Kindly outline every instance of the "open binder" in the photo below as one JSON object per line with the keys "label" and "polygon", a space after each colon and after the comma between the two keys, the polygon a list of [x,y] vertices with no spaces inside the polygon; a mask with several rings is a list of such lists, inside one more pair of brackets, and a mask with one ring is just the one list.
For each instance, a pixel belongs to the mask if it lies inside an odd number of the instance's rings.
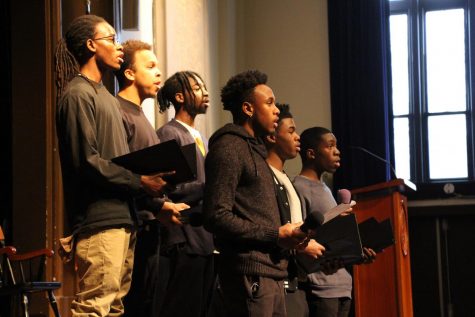
{"label": "open binder", "polygon": [[194,143],[183,146],[179,145],[176,140],[170,140],[146,148],[113,158],[112,162],[121,166],[135,173],[142,175],[150,175],[162,172],[175,171],[175,174],[166,177],[166,181],[175,184],[192,181],[196,179],[196,148]]}
{"label": "open binder", "polygon": [[339,260],[345,265],[360,263],[363,259],[363,250],[359,233],[358,225],[354,214],[351,213],[347,215],[338,216],[323,224],[315,230],[314,239],[325,247],[326,250],[322,256],[316,259],[303,254],[297,254],[297,263],[305,273],[310,273],[320,271],[327,261]]}
{"label": "open binder", "polygon": [[385,248],[394,244],[394,239],[392,226],[389,218],[379,222],[373,217],[372,217],[358,224],[362,245],[365,247],[373,249],[376,253],[380,253]]}
{"label": "open binder", "polygon": [[[304,272],[309,273],[316,272],[322,270],[324,264],[329,261],[338,260],[344,265],[359,264],[363,262],[363,247],[371,248],[377,253],[394,243],[393,233],[389,218],[379,223],[375,218],[370,218],[362,223],[358,224],[355,214],[351,213],[347,215],[337,215],[325,222],[315,230],[314,239],[325,247],[326,250],[323,255],[317,259],[301,254],[297,256],[297,263]],[[337,206],[339,210],[345,209]],[[334,216],[337,213],[333,212]]]}

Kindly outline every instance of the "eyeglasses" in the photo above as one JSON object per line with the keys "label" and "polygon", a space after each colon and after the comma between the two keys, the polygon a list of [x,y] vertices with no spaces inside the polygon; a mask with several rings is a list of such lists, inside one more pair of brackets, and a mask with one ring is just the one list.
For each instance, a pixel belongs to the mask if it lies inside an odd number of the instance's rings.
{"label": "eyeglasses", "polygon": [[105,40],[115,45],[119,43],[118,42],[116,39],[116,35],[110,35],[106,36],[98,38],[92,39],[93,41],[100,40]]}

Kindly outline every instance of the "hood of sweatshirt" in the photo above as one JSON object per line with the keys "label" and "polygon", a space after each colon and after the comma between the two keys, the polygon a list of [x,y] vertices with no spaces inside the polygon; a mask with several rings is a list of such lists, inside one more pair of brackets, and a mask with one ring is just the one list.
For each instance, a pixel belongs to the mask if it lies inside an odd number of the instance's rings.
{"label": "hood of sweatshirt", "polygon": [[[233,135],[241,138],[247,143],[253,162],[256,167],[255,157],[255,153],[260,156],[265,160],[267,157],[267,152],[266,148],[262,139],[254,137],[247,132],[244,127],[231,123],[229,123],[224,126],[216,131],[210,138],[208,143],[210,151],[211,151],[216,142],[220,138],[225,135]],[[257,166],[256,168],[256,176],[258,175]]]}
{"label": "hood of sweatshirt", "polygon": [[234,135],[239,137],[246,141],[250,148],[251,149],[265,159],[266,159],[267,155],[267,151],[264,144],[262,139],[254,137],[247,132],[244,127],[231,123],[229,123],[224,126],[216,131],[210,138],[208,143],[210,150],[214,146],[215,142],[220,138],[225,135]]}

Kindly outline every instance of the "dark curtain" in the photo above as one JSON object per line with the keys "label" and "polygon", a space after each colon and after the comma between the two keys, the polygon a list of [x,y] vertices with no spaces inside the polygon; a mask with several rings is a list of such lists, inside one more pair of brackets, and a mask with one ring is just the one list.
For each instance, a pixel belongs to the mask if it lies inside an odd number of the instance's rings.
{"label": "dark curtain", "polygon": [[2,148],[0,157],[2,164],[0,164],[0,182],[1,186],[0,197],[0,223],[6,236],[7,242],[11,242],[11,230],[10,230],[12,218],[12,125],[12,76],[11,53],[10,49],[11,45],[11,21],[10,17],[11,1],[0,1],[0,36],[2,40],[2,45],[3,49],[0,50],[0,59],[2,62],[2,76],[5,81],[0,88],[0,95],[2,99],[0,106],[0,127],[2,139]]}
{"label": "dark curtain", "polygon": [[[387,17],[389,13],[389,6],[387,0],[330,0],[328,4],[331,93],[332,129],[338,140],[338,145],[342,155],[341,167],[334,176],[334,188],[344,188],[353,189],[386,181],[391,178],[390,157],[390,141],[392,133],[392,126],[388,119],[388,114],[390,110],[390,71],[387,55],[389,47],[389,25]],[[377,159],[354,146],[365,148],[382,159]]]}
{"label": "dark curtain", "polygon": [[[0,50],[0,59],[2,62],[2,76],[5,80],[0,89],[0,94],[2,98],[0,105],[0,127],[2,139],[2,149],[0,157],[2,163],[0,166],[0,182],[1,186],[0,197],[0,224],[6,237],[5,241],[6,245],[11,244],[11,230],[10,230],[12,215],[11,211],[12,209],[12,147],[11,138],[12,140],[11,114],[11,53],[9,48],[11,47],[11,40],[10,1],[0,1],[0,35],[2,39],[2,45],[3,49]],[[0,296],[0,316],[10,316],[10,296]],[[0,257],[1,262],[4,257]]]}

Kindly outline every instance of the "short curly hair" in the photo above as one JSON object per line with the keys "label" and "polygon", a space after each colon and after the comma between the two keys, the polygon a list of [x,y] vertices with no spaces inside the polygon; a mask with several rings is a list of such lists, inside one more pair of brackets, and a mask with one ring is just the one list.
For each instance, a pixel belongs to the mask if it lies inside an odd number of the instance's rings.
{"label": "short curly hair", "polygon": [[289,118],[293,118],[293,116],[291,112],[290,111],[290,105],[285,103],[276,103],[276,106],[279,110],[279,124],[284,119]]}
{"label": "short curly hair", "polygon": [[267,83],[267,75],[257,70],[247,70],[249,71],[242,72],[230,78],[221,90],[221,102],[222,100],[224,110],[228,110],[232,113],[234,121],[237,122],[242,115],[241,107],[244,102],[253,102],[253,93],[256,86]]}
{"label": "short curly hair", "polygon": [[322,136],[326,134],[332,132],[328,129],[323,127],[312,127],[303,131],[300,136],[300,155],[302,160],[302,164],[305,164],[308,160],[306,156],[307,149],[312,149],[316,150],[319,145],[322,141]]}
{"label": "short curly hair", "polygon": [[135,70],[135,54],[140,51],[145,50],[152,51],[152,46],[145,42],[137,40],[128,40],[122,44],[124,55],[124,61],[121,65],[120,69],[114,72],[118,82],[119,86],[119,90],[120,90],[126,87],[128,81],[125,75],[125,70],[130,69]]}

